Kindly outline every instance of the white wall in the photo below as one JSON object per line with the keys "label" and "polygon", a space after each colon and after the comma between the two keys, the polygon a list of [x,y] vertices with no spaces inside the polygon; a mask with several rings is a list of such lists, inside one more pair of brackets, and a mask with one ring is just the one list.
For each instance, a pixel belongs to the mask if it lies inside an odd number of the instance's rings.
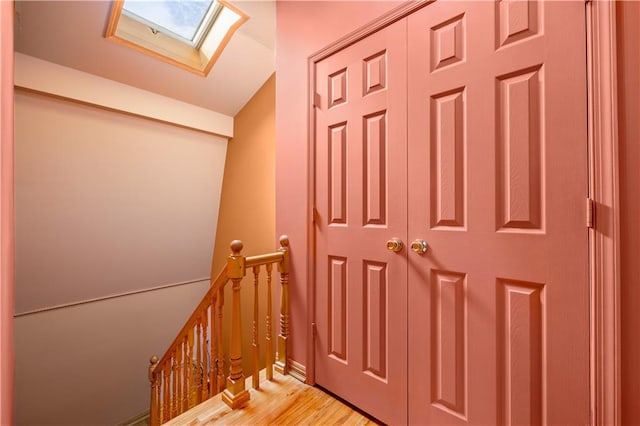
{"label": "white wall", "polygon": [[[161,356],[207,289],[211,263],[227,143],[226,138],[144,118],[17,89],[15,102],[16,226],[16,299],[15,340],[16,362],[16,425],[115,424],[148,409],[147,364],[151,354]],[[108,296],[188,281],[195,283],[103,300]],[[73,305],[93,298],[99,301]]]}
{"label": "white wall", "polygon": [[[75,100],[87,104],[95,105],[113,110],[124,111],[133,115],[149,117],[157,120],[228,137],[233,136],[233,117],[124,84],[74,69],[16,52],[15,57],[15,86],[23,89]],[[77,8],[79,1],[68,7]],[[181,79],[179,84],[173,86],[181,87],[183,83]],[[130,69],[119,64],[118,68]],[[57,6],[60,2],[49,2]],[[69,51],[67,43],[63,48]],[[30,2],[37,3],[42,7],[42,2]],[[104,65],[104,60],[99,62]]]}
{"label": "white wall", "polygon": [[209,281],[149,292],[18,317],[15,321],[16,374],[15,413],[15,424],[23,426],[62,425],[115,425],[147,410],[150,391],[147,375],[150,355],[162,356],[208,287]]}
{"label": "white wall", "polygon": [[220,137],[128,115],[18,90],[15,98],[16,256],[16,313],[136,290],[209,277],[226,150],[226,139]]}

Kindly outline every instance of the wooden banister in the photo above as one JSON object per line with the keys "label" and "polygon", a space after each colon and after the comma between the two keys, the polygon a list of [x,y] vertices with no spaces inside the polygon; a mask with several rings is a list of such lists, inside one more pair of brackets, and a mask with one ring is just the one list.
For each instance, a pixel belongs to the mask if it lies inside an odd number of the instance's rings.
{"label": "wooden banister", "polygon": [[[242,334],[240,288],[248,267],[253,271],[254,303],[252,327],[253,369],[253,386],[258,389],[259,353],[259,275],[263,265],[266,272],[266,283],[267,287],[265,349],[266,376],[268,380],[273,380],[273,369],[283,374],[288,372],[287,350],[289,331],[288,277],[289,267],[289,241],[285,235],[280,238],[281,245],[277,252],[247,257],[242,256],[242,242],[236,240],[231,243],[231,253],[224,268],[212,282],[210,288],[161,358],[151,357],[148,373],[151,387],[150,411],[151,425],[158,425],[165,422],[220,392],[224,401],[232,408],[241,407],[249,401],[250,395],[245,386],[245,375],[242,369]],[[280,274],[281,296],[280,331],[278,337],[278,354],[274,357],[272,321],[272,272],[275,264]],[[232,281],[231,331],[229,353],[229,376],[226,378],[222,338],[223,328],[224,286]]]}
{"label": "wooden banister", "polygon": [[278,251],[278,252],[271,253],[262,255],[252,256],[246,257],[245,266],[247,268],[251,268],[255,266],[258,266],[275,263],[282,262],[284,256],[283,252]]}
{"label": "wooden banister", "polygon": [[274,352],[272,340],[272,274],[273,264],[267,264],[265,268],[267,273],[267,296],[266,319],[265,343],[266,349],[265,360],[266,376],[267,380],[272,380],[273,378]]}
{"label": "wooden banister", "polygon": [[148,375],[151,387],[150,413],[158,413],[161,405],[160,394],[159,381],[155,379],[154,375],[154,371],[158,365],[159,360],[157,356],[152,356],[150,359],[150,363],[148,371]]}
{"label": "wooden banister", "polygon": [[173,350],[184,338],[184,336],[195,323],[196,319],[200,313],[210,306],[210,301],[211,297],[215,298],[216,292],[220,289],[228,282],[228,278],[226,269],[223,269],[211,286],[198,306],[194,311],[180,331],[161,360],[157,364],[164,365],[171,356]]}
{"label": "wooden banister", "polygon": [[254,280],[253,279],[254,289],[254,308],[252,326],[252,338],[253,360],[253,367],[252,384],[254,389],[259,389],[260,384],[259,379],[259,356],[260,352],[259,337],[259,287],[259,280],[260,266],[253,266],[252,268]]}
{"label": "wooden banister", "polygon": [[278,337],[278,354],[275,368],[278,373],[283,374],[288,374],[289,369],[288,356],[289,319],[289,297],[288,293],[289,275],[289,241],[287,236],[282,236],[280,239],[281,246],[279,250],[283,255],[283,260],[278,265],[278,269],[280,273],[281,291],[280,333]]}
{"label": "wooden banister", "polygon": [[230,408],[238,408],[243,406],[249,400],[250,396],[248,392],[245,388],[245,379],[242,369],[242,335],[241,312],[241,305],[240,294],[241,282],[245,274],[245,259],[240,253],[243,247],[242,243],[238,239],[231,244],[232,253],[228,260],[227,265],[228,275],[232,282],[232,307],[230,357],[230,368],[225,390],[223,392],[222,399]]}

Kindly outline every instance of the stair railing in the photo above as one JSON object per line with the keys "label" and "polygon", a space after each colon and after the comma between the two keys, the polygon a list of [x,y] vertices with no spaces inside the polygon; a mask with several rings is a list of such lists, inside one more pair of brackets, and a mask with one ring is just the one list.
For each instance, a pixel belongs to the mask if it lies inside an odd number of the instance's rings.
{"label": "stair railing", "polygon": [[[287,235],[280,238],[280,248],[275,252],[262,255],[245,257],[241,253],[243,246],[242,241],[236,240],[231,243],[231,251],[226,264],[194,311],[186,322],[162,358],[151,357],[148,375],[151,384],[150,421],[152,426],[164,423],[204,401],[221,392],[223,401],[233,409],[244,406],[251,397],[245,386],[245,378],[242,368],[242,346],[241,299],[240,292],[242,279],[250,268],[253,274],[254,304],[252,324],[252,341],[253,363],[252,384],[254,388],[259,389],[259,302],[258,291],[260,270],[264,266],[266,273],[266,311],[265,348],[266,378],[272,381],[274,368],[279,374],[287,374],[289,370],[288,358],[289,312],[288,288],[289,282],[289,243]],[[223,326],[224,287],[230,280],[232,285],[231,331],[229,353],[229,376],[224,371]],[[274,358],[272,319],[272,272],[276,264],[280,277],[281,292],[280,315],[280,332],[277,338],[277,358]]]}

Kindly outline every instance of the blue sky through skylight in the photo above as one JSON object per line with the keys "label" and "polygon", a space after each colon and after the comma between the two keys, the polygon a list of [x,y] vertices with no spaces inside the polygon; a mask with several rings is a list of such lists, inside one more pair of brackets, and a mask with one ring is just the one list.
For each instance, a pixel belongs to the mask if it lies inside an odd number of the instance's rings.
{"label": "blue sky through skylight", "polygon": [[157,0],[151,1],[125,0],[123,7],[125,10],[176,34],[185,39],[192,41],[210,6],[213,0],[197,0],[175,1]]}

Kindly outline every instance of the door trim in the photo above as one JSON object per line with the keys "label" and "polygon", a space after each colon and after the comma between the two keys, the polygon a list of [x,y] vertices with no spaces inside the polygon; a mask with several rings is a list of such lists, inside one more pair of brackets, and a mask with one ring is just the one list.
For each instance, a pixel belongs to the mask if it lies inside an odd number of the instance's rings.
{"label": "door trim", "polygon": [[[620,382],[620,239],[617,116],[616,29],[615,0],[586,0],[587,80],[588,112],[588,138],[589,162],[588,167],[589,197],[594,200],[596,207],[596,225],[589,230],[589,254],[590,264],[589,283],[591,291],[590,310],[590,383],[591,425],[620,425]],[[315,384],[315,246],[314,204],[315,196],[315,67],[318,62],[425,6],[435,0],[408,1],[366,25],[348,34],[308,57],[308,120],[307,124],[308,138],[307,151],[308,167],[307,231],[310,243],[307,258],[307,352],[306,383]]]}
{"label": "door trim", "polygon": [[589,139],[589,196],[596,202],[596,226],[589,231],[591,310],[591,425],[619,425],[621,421],[620,336],[620,227],[618,146],[616,24],[615,1],[603,0],[592,0],[586,4],[588,105]]}
{"label": "door trim", "polygon": [[14,187],[14,23],[14,1],[5,1],[0,3],[0,164],[0,344],[0,424],[14,424],[15,383],[14,315],[15,254],[14,244],[15,238]]}

